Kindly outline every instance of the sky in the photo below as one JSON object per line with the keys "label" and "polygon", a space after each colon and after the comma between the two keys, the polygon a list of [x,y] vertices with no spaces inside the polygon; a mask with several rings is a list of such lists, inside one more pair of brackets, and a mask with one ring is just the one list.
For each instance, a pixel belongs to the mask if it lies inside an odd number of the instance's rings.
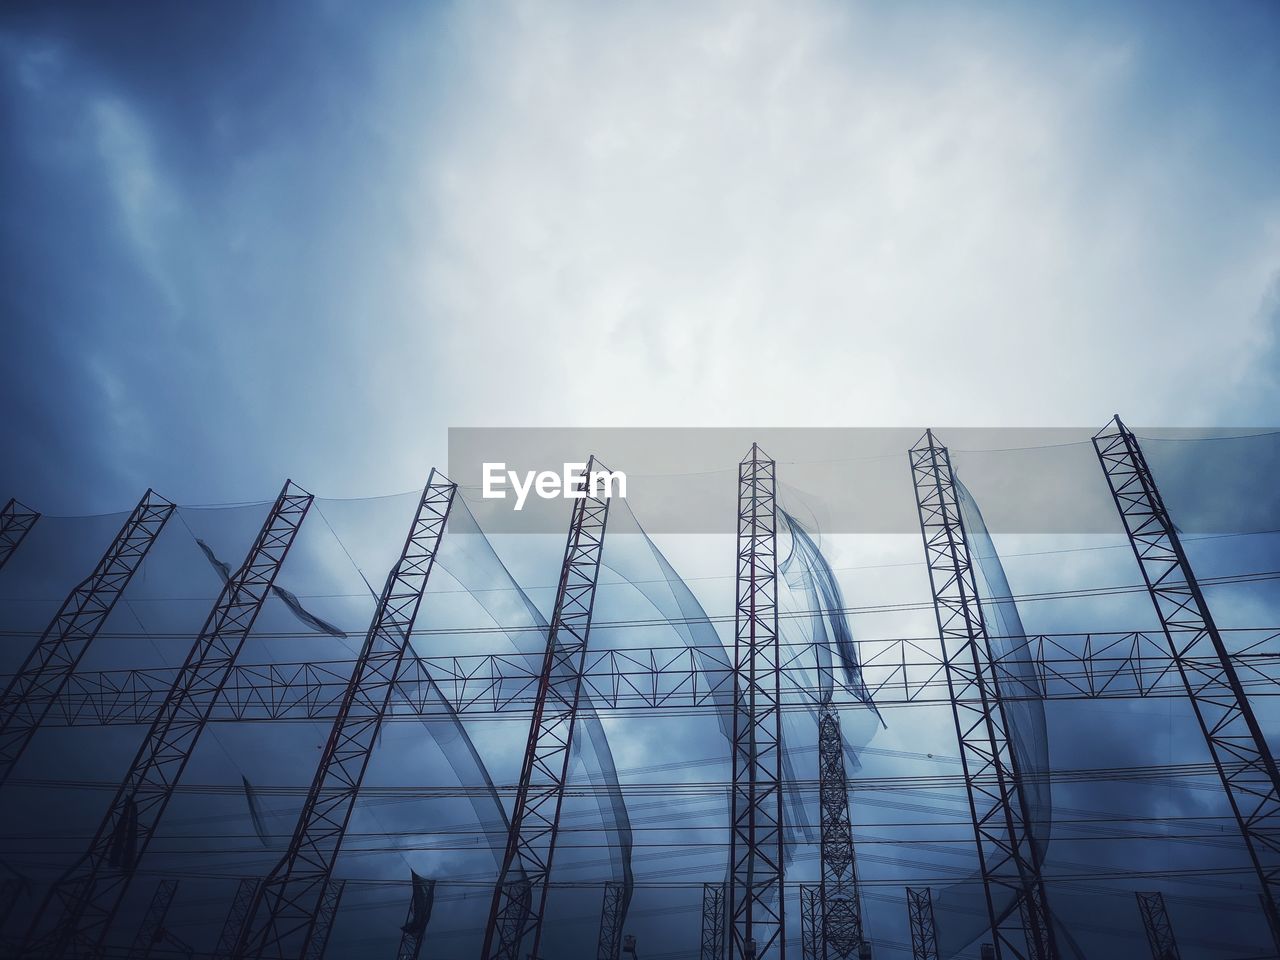
{"label": "sky", "polygon": [[[857,2],[370,4],[10,4],[0,14],[0,306],[6,439],[0,490],[44,512],[50,555],[74,546],[90,560],[112,520],[53,520],[129,508],[148,485],[188,507],[91,665],[176,663],[186,646],[157,646],[146,625],[179,639],[194,633],[218,584],[194,544],[198,534],[234,565],[261,516],[261,506],[202,511],[194,506],[269,500],[288,476],[324,498],[282,583],[359,636],[369,597],[399,541],[407,499],[357,500],[420,488],[430,466],[445,466],[449,428],[481,426],[938,426],[1099,426],[1117,411],[1138,426],[1273,426],[1280,393],[1280,124],[1280,9],[1268,4],[875,5]],[[1055,704],[1054,763],[1062,769],[1204,761],[1183,703]],[[889,617],[865,608],[928,602],[917,538],[825,538],[821,546],[840,576],[859,639],[932,632],[928,607]],[[938,864],[964,871],[919,837],[905,864],[871,841],[897,842],[895,816],[961,817],[958,797],[855,785],[855,824],[866,830],[876,934],[892,957],[906,934],[899,884]],[[1001,542],[1015,594],[1135,582],[1139,574],[1122,544],[1062,553],[1033,538]],[[1211,777],[1174,785],[1158,777],[1141,787],[1065,782],[1054,789],[1064,819],[1117,810],[1221,822],[1226,808]],[[956,773],[948,716],[896,710],[864,758],[867,778]],[[199,759],[197,779],[307,782],[310,762],[258,726],[225,724]],[[719,766],[670,770],[671,722],[604,719],[623,779],[722,777]],[[1142,596],[1024,605],[1028,631],[1151,629],[1153,617]],[[661,544],[713,617],[732,611],[728,539],[671,538]],[[103,734],[97,751],[57,729],[29,773],[108,780],[133,741]],[[0,606],[35,633],[66,587],[35,563],[29,582],[7,568]],[[1195,897],[1246,896],[1234,877],[1171,888],[1192,947],[1211,957],[1217,916]],[[1054,871],[1128,868],[1131,846],[1100,847],[1088,824],[1055,840]],[[380,788],[434,769],[413,726],[397,725],[371,777]],[[1200,546],[1205,575],[1276,569],[1273,537]],[[1224,623],[1274,624],[1276,596],[1266,583],[1214,588]],[[350,873],[403,878],[405,863],[485,873],[485,857],[411,849],[398,861],[351,859]],[[546,615],[559,541],[502,555]],[[518,756],[521,723],[474,723],[473,736],[500,779]],[[174,829],[202,830],[211,817],[243,829],[241,797],[184,799]],[[1111,923],[1138,937],[1127,885],[1116,917],[1092,916],[1099,902],[1058,901],[1086,941]],[[1191,844],[1140,865],[1238,865],[1239,847]],[[294,633],[254,646],[252,662],[321,658]],[[369,834],[423,824],[423,806],[360,815]],[[657,895],[636,903],[636,926],[652,937],[672,904]],[[265,800],[274,830],[290,832],[297,794]],[[682,729],[690,748],[720,748],[703,716]],[[62,798],[67,823],[92,829],[97,808]],[[146,603],[183,602],[173,624],[148,621]],[[358,945],[367,931],[357,894],[343,936]],[[1260,940],[1255,916],[1238,904],[1239,944]],[[604,608],[617,620],[646,608],[630,593]],[[451,915],[456,931],[430,956],[450,959],[467,923]],[[425,812],[465,826],[466,808],[445,805]],[[637,822],[661,829],[663,810],[638,807]],[[299,724],[292,735],[323,741],[323,724]],[[593,924],[595,888],[573,907]],[[1118,724],[1140,725],[1147,738],[1112,736]],[[463,616],[436,602],[431,617]]]}
{"label": "sky", "polygon": [[5,375],[0,389],[10,426],[0,485],[51,514],[121,509],[149,485],[188,503],[266,498],[287,475],[324,496],[361,496],[413,489],[443,457],[451,425],[1099,425],[1117,410],[1138,425],[1270,425],[1276,401],[1280,191],[1275,175],[1278,13],[1267,3],[1040,6],[802,3],[377,5],[331,2],[314,6],[9,4],[0,19]]}

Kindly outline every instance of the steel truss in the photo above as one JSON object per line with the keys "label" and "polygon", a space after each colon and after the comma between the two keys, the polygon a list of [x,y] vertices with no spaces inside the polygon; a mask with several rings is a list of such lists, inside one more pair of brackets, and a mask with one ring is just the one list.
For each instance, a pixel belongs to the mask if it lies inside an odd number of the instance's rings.
{"label": "steel truss", "polygon": [[42,514],[27,508],[11,497],[0,511],[0,568],[1,570]]}
{"label": "steel truss", "polygon": [[1092,441],[1169,646],[1260,881],[1263,908],[1280,954],[1280,829],[1280,772],[1248,699],[1247,694],[1137,440],[1117,415]]}
{"label": "steel truss", "polygon": [[700,954],[699,960],[724,960],[725,954],[726,913],[725,908],[725,885],[721,883],[704,883],[702,898]]}
{"label": "steel truss", "polygon": [[818,956],[823,960],[855,960],[865,939],[853,839],[849,812],[848,789],[844,758],[844,746],[838,713],[829,705],[825,705],[819,716],[819,787],[821,850],[820,950]]}
{"label": "steel truss", "polygon": [[1152,960],[1180,960],[1179,952],[1162,893],[1158,892],[1135,892],[1137,903],[1151,951]]}
{"label": "steel truss", "polygon": [[729,958],[785,959],[784,835],[783,828],[780,648],[778,638],[776,480],[774,463],[754,444],[739,469],[738,525],[736,574],[737,590],[733,685],[733,778],[728,905],[730,916]]}
{"label": "steel truss", "polygon": [[313,955],[311,945],[326,898],[342,888],[331,881],[334,867],[400,668],[410,644],[410,636],[438,551],[456,491],[456,485],[432,469],[400,556],[388,575],[360,654],[349,681],[286,853],[258,887],[236,951],[237,957],[288,958]]}
{"label": "steel truss", "polygon": [[301,960],[323,960],[332,931],[332,926],[339,908],[346,883],[345,879],[330,879],[326,883],[319,901],[311,935],[306,944]]}
{"label": "steel truss", "polygon": [[90,575],[72,590],[58,612],[0,698],[0,785],[6,780],[61,691],[175,509],[173,504],[148,489]]}
{"label": "steel truss", "polygon": [[[147,960],[158,943],[165,942],[171,947],[171,951],[190,958],[195,952],[190,946],[167,930],[165,923],[169,909],[176,894],[179,881],[165,878],[160,881],[144,916],[128,956],[136,960]],[[91,956],[101,956],[100,952]]]}
{"label": "steel truss", "polygon": [[800,903],[801,939],[802,960],[822,960],[823,954],[822,929],[822,914],[821,889],[819,885],[801,884],[799,888]]}
{"label": "steel truss", "polygon": [[[529,942],[527,954],[539,958],[543,920],[578,707],[583,687],[582,680],[609,507],[607,489],[595,489],[587,482],[581,498],[575,500],[548,638],[533,704],[533,714],[502,867],[494,891],[482,952],[483,960],[524,960],[524,943]],[[586,464],[585,477],[602,468],[593,456]]]}
{"label": "steel truss", "polygon": [[[999,677],[1012,671],[1015,659],[1032,662],[1047,700],[1123,699],[1185,697],[1186,693],[1162,631],[1033,635],[992,662]],[[415,657],[404,662],[386,719],[444,716],[430,691],[433,680],[455,714],[529,714],[540,669],[542,654],[480,654],[459,656]],[[697,658],[706,653],[682,647],[588,652],[583,685],[597,708],[615,711],[717,709],[732,688],[732,664],[703,671]],[[356,661],[336,661],[235,665],[211,716],[213,721],[333,720]],[[43,723],[45,727],[151,723],[178,673],[176,668],[76,672],[58,695]],[[862,674],[878,707],[949,703],[943,657],[912,639],[864,640],[858,641]],[[1232,649],[1231,659],[1244,687],[1255,695],[1280,695],[1280,633],[1273,629],[1222,630]],[[823,690],[806,684],[816,655],[812,644],[783,645],[783,708],[821,706]],[[1203,658],[1189,659],[1198,669],[1212,662]],[[1029,688],[1028,681],[1017,675],[1018,690]],[[1004,703],[1025,697],[1015,691]]]}
{"label": "steel truss", "polygon": [[908,916],[913,960],[939,960],[939,955],[931,890],[927,888],[911,888],[906,888]]}
{"label": "steel truss", "polygon": [[[1008,954],[1020,960],[1057,960],[1059,955],[1037,851],[1030,832],[1030,818],[1000,694],[999,674],[992,663],[991,649],[948,452],[928,431],[910,452],[913,481],[955,723],[997,960]],[[1017,908],[1008,909],[1006,899]]]}
{"label": "steel truss", "polygon": [[243,878],[238,881],[236,890],[219,935],[214,952],[214,960],[229,960],[233,957],[239,934],[251,908],[259,880],[255,878]]}
{"label": "steel truss", "polygon": [[[106,938],[138,864],[155,833],[213,709],[314,498],[287,480],[239,570],[227,580],[107,811],[87,852],[51,889],[33,923],[26,947],[52,959],[91,953]],[[38,933],[41,922],[50,924],[47,938]]]}
{"label": "steel truss", "polygon": [[437,880],[419,877],[415,872],[411,882],[411,896],[405,923],[401,927],[402,934],[397,953],[397,960],[418,960],[425,940],[425,934],[431,917]]}
{"label": "steel truss", "polygon": [[597,960],[619,960],[623,934],[622,928],[625,916],[625,887],[621,882],[611,881],[605,883],[597,948]]}

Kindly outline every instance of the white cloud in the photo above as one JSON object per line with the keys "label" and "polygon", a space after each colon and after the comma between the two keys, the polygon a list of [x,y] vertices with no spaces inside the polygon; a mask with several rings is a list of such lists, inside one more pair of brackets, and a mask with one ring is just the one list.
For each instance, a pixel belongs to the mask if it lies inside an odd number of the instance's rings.
{"label": "white cloud", "polygon": [[[438,94],[451,106],[421,131],[421,298],[436,337],[446,330],[453,422],[699,423],[1100,422],[1118,408],[1138,422],[1213,418],[1230,388],[1202,372],[1241,367],[1257,337],[1257,299],[1280,258],[1274,189],[1248,208],[1225,207],[1213,191],[1215,148],[1201,124],[1169,122],[1130,132],[1123,108],[1140,86],[1144,51],[1128,36],[1049,36],[1044,28],[948,14],[868,14],[826,3],[460,8],[449,35],[454,66]],[[421,58],[404,52],[399,83],[420,82]]]}

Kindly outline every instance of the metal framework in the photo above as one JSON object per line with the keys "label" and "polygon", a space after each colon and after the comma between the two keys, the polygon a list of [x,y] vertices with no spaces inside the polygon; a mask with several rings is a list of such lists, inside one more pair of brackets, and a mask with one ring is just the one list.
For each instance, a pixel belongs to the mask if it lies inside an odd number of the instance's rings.
{"label": "metal framework", "polygon": [[334,866],[402,663],[454,499],[456,485],[432,469],[400,556],[388,575],[356,665],[349,681],[286,853],[259,886],[236,951],[237,957],[295,958],[311,955],[322,907],[335,888],[332,878]]}
{"label": "metal framework", "polygon": [[603,898],[597,950],[597,960],[619,960],[623,933],[622,928],[625,915],[625,887],[621,882],[610,881],[605,884]]}
{"label": "metal framework", "polygon": [[345,888],[345,879],[331,879],[326,883],[318,904],[312,932],[305,946],[302,960],[323,960],[332,931],[332,926],[338,911]]}
{"label": "metal framework", "polygon": [[699,960],[725,960],[725,951],[726,914],[725,907],[725,885],[721,883],[704,883],[702,898],[700,955]]}
{"label": "metal framework", "polygon": [[799,888],[800,900],[801,942],[802,960],[823,960],[821,889],[819,885],[801,884]]}
{"label": "metal framework", "polygon": [[166,878],[160,881],[141,923],[132,945],[131,956],[144,960],[150,956],[153,946],[165,938],[165,921],[168,911],[175,896],[178,884],[178,880]]}
{"label": "metal framework", "polygon": [[1117,415],[1092,441],[1181,678],[1235,816],[1260,883],[1263,908],[1280,954],[1280,823],[1280,772],[1251,706],[1242,683],[1137,440]]}
{"label": "metal framework", "polygon": [[1,570],[42,514],[27,508],[11,497],[0,512],[0,568]]}
{"label": "metal framework", "polygon": [[948,452],[928,431],[910,452],[914,488],[939,633],[944,653],[946,674],[997,960],[1008,954],[1019,960],[1057,960],[1059,955],[1038,856],[1030,831],[1030,818],[1000,694],[998,673],[992,661],[991,648]]}
{"label": "metal framework", "polygon": [[20,898],[25,890],[26,882],[22,879],[15,876],[0,881],[0,933],[2,933],[14,911]]}
{"label": "metal framework", "polygon": [[733,709],[732,811],[728,900],[730,915],[729,959],[736,960],[750,956],[762,960],[786,960],[783,828],[780,649],[778,639],[776,478],[774,462],[755,443],[739,468]]}
{"label": "metal framework", "polygon": [[255,878],[243,878],[238,881],[237,887],[225,920],[219,934],[214,953],[215,960],[230,960],[234,953],[238,938],[252,905],[255,892],[260,881]]}
{"label": "metal framework", "polygon": [[[578,707],[609,507],[608,490],[587,484],[582,497],[575,500],[548,638],[533,704],[533,713],[502,867],[494,891],[482,952],[483,960],[524,960],[525,953],[539,958],[543,920]],[[593,456],[586,464],[586,477],[601,467]]]}
{"label": "metal framework", "polygon": [[1158,892],[1134,892],[1150,948],[1152,960],[1180,960],[1179,952],[1162,893]]}
{"label": "metal framework", "polygon": [[[114,920],[138,864],[155,833],[232,669],[314,498],[287,480],[240,568],[226,583],[106,812],[86,853],[51,889],[27,939],[30,946],[41,944],[39,955],[55,959],[102,944]],[[50,924],[48,939],[40,937],[37,925],[44,921]]]}
{"label": "metal framework", "polygon": [[0,786],[6,780],[70,676],[109,615],[175,508],[173,504],[148,489],[90,575],[70,592],[62,606],[0,698]]}
{"label": "metal framework", "polygon": [[864,941],[863,919],[850,817],[843,741],[838,713],[828,703],[819,714],[819,791],[821,846],[821,939],[819,957],[823,960],[855,960]]}
{"label": "metal framework", "polygon": [[939,956],[932,896],[929,888],[908,888],[906,890],[908,916],[913,960],[939,960]]}
{"label": "metal framework", "polygon": [[[1001,677],[1017,658],[1020,671],[1030,659],[1048,700],[1183,698],[1187,695],[1162,631],[1033,635],[992,662]],[[540,671],[542,654],[502,653],[413,657],[404,663],[385,719],[417,719],[458,714],[529,714]],[[699,657],[724,657],[723,651],[691,650],[684,646],[589,651],[582,684],[596,708],[624,713],[665,709],[717,709],[732,685],[733,667],[728,661],[705,670]],[[212,721],[331,720],[337,715],[355,660],[236,665],[211,716]],[[179,670],[163,668],[76,672],[57,697],[42,726],[90,726],[153,722]],[[863,678],[877,706],[949,703],[943,658],[914,638],[864,639],[856,641]],[[1280,661],[1275,657],[1280,631],[1250,628],[1221,631],[1232,648],[1231,662],[1252,696],[1280,695]],[[808,684],[814,660],[813,645],[782,644],[784,708],[821,706],[824,691]],[[1003,703],[1023,698],[1031,684],[1019,675],[1013,693],[1001,695]],[[431,682],[449,703],[450,714],[442,713]],[[1191,658],[1198,667],[1208,660]]]}
{"label": "metal framework", "polygon": [[401,928],[402,935],[397,953],[397,960],[418,960],[425,940],[425,935],[431,916],[434,900],[436,882],[435,878],[424,878],[414,873],[411,880],[411,898],[405,922]]}

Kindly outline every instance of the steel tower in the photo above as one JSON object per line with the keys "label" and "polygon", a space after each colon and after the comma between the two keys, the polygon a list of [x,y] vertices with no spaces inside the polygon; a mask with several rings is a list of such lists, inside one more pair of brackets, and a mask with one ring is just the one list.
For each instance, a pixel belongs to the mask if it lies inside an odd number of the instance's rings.
{"label": "steel tower", "polygon": [[316,948],[323,949],[316,929],[326,910],[335,911],[342,887],[331,875],[372,753],[410,642],[410,635],[423,598],[456,492],[456,485],[432,469],[401,554],[388,575],[355,668],[349,681],[286,853],[258,887],[236,950],[236,956],[285,960],[314,956]]}
{"label": "steel tower", "polygon": [[1280,773],[1178,534],[1137,440],[1117,416],[1093,438],[1094,447],[1184,685],[1235,816],[1260,883],[1263,908],[1280,954],[1280,829]]}
{"label": "steel tower", "polygon": [[732,813],[728,907],[730,914],[729,960],[785,960],[783,861],[782,753],[777,588],[777,532],[775,464],[755,443],[740,465],[736,575],[737,593],[735,626]]}
{"label": "steel tower", "polygon": [[822,960],[855,960],[865,939],[850,818],[843,743],[838,712],[828,703],[823,705],[819,717],[819,784],[821,847],[821,949],[819,954]]}
{"label": "steel tower", "polygon": [[948,452],[928,431],[910,452],[916,499],[953,713],[997,960],[1007,954],[1019,960],[1057,960],[1059,955],[1039,860],[1030,831],[1031,820],[1012,747],[970,551]]}
{"label": "steel tower", "polygon": [[934,911],[930,888],[911,888],[906,888],[908,914],[913,960],[939,960]]}
{"label": "steel tower", "polygon": [[90,575],[70,592],[59,611],[0,698],[0,786],[4,783],[83,655],[92,642],[175,509],[173,504],[148,489]]}
{"label": "steel tower", "polygon": [[[239,570],[226,582],[107,811],[87,852],[51,889],[29,933],[27,947],[50,959],[91,951],[104,941],[139,862],[155,833],[220,694],[314,498],[287,480]],[[37,933],[42,920],[52,924],[47,940]]]}
{"label": "steel tower", "polygon": [[1160,892],[1134,892],[1151,951],[1152,960],[1180,960],[1180,956],[1163,897]]}
{"label": "steel tower", "polygon": [[[538,958],[548,889],[575,724],[609,506],[607,490],[594,490],[588,482],[584,497],[575,500],[547,643],[538,683],[530,729],[502,868],[495,888],[482,952],[482,960],[525,960],[525,954]],[[586,478],[600,467],[594,456],[586,463]]]}
{"label": "steel tower", "polygon": [[0,569],[4,566],[39,518],[40,514],[27,508],[11,498],[0,511]]}

